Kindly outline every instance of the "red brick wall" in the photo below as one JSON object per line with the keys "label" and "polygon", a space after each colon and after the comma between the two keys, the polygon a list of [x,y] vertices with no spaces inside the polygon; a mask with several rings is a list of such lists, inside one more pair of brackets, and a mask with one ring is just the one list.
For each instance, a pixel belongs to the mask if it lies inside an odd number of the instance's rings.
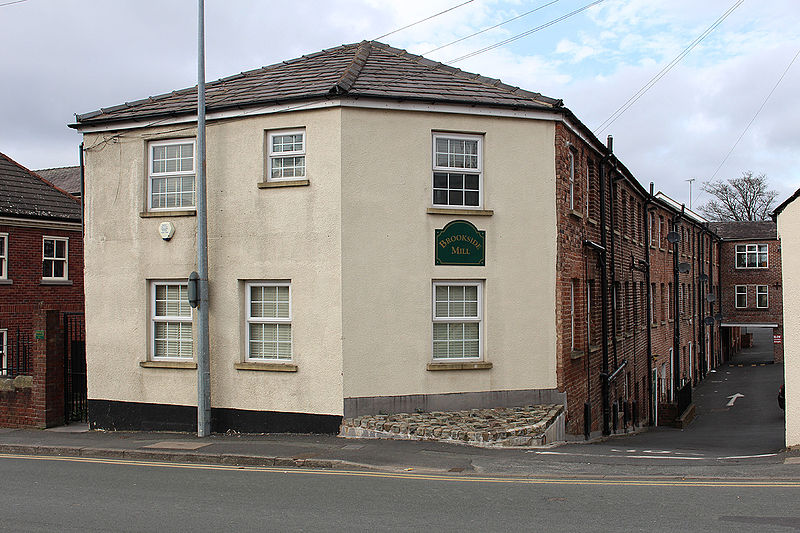
{"label": "red brick wall", "polygon": [[[674,345],[675,320],[680,328],[681,380],[687,381],[699,379],[698,343],[702,328],[707,336],[714,330],[714,352],[719,352],[718,327],[703,326],[702,318],[712,313],[707,303],[702,315],[698,292],[700,268],[698,244],[701,227],[685,219],[678,251],[679,262],[690,263],[690,273],[679,275],[679,288],[686,284],[685,297],[677,317],[671,315],[666,291],[673,282],[673,252],[666,240],[667,224],[678,213],[659,201],[649,206],[655,217],[654,238],[657,238],[658,217],[663,217],[662,245],[655,243],[648,249],[644,248],[647,228],[646,193],[639,185],[625,178],[617,179],[611,192],[609,185],[610,165],[606,170],[605,188],[608,289],[606,302],[608,331],[608,369],[611,374],[627,362],[609,387],[609,404],[618,404],[617,430],[624,431],[622,412],[636,402],[638,423],[648,422],[648,357],[658,369],[666,361],[667,383],[671,383],[669,351]],[[582,434],[584,425],[584,402],[591,405],[592,432],[600,431],[603,419],[601,390],[603,363],[601,335],[601,272],[598,253],[584,245],[586,239],[600,244],[600,156],[563,124],[557,124],[555,137],[558,229],[556,316],[559,352],[557,359],[558,386],[567,396],[566,430],[570,434]],[[649,250],[651,281],[656,287],[656,318],[647,325],[646,272],[633,267],[648,259]],[[575,160],[574,209],[570,209],[570,151]],[[707,248],[703,272],[713,269],[713,285],[719,280],[718,260],[709,263]],[[587,325],[587,283],[591,284],[592,317]],[[648,327],[652,335],[652,352],[647,351]],[[572,332],[573,286],[576,330]],[[660,286],[665,286],[663,317]],[[689,345],[693,354],[690,368]]]}
{"label": "red brick wall", "polygon": [[[83,261],[82,232],[6,225],[0,225],[0,233],[8,234],[8,263],[7,276],[11,283],[0,281],[0,329],[7,329],[9,338],[21,337],[31,342],[33,388],[10,391],[0,393],[0,426],[13,427],[47,427],[64,423],[64,398],[63,341],[60,336],[61,313],[68,311],[82,312],[84,308]],[[68,284],[49,284],[42,282],[42,240],[45,236],[68,237]],[[45,332],[45,340],[35,340],[36,331]]]}
{"label": "red brick wall", "polygon": [[[723,241],[721,248],[721,271],[724,282],[722,289],[722,299],[724,322],[740,324],[759,324],[770,323],[779,324],[772,333],[781,336],[781,342],[774,345],[774,362],[783,362],[782,291],[782,268],[780,240],[762,240],[754,239],[746,241]],[[768,244],[768,268],[736,268],[735,251],[737,244]],[[737,308],[735,304],[735,289],[737,285],[747,286],[747,308]],[[758,308],[756,302],[756,289],[757,285],[766,285],[768,294],[768,308]]]}
{"label": "red brick wall", "polygon": [[30,327],[44,332],[44,339],[34,340],[30,346],[31,367],[29,374],[33,379],[33,386],[29,388],[19,388],[12,391],[0,391],[0,427],[50,427],[63,424],[65,419],[64,385],[63,335],[60,310],[36,311],[29,319]]}
{"label": "red brick wall", "polygon": [[[8,278],[12,284],[0,283],[0,328],[16,332],[17,326],[23,334],[32,335],[34,330],[31,323],[32,313],[36,310],[58,309],[64,311],[84,311],[83,259],[83,245],[81,232],[0,225],[0,233],[8,233]],[[44,235],[68,238],[68,278],[71,284],[65,285],[54,285],[42,284],[42,240]]]}

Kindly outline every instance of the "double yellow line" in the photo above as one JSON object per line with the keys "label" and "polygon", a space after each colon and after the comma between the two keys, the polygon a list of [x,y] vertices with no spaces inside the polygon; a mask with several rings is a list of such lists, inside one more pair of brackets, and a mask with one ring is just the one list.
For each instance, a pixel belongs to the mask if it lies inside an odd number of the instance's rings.
{"label": "double yellow line", "polygon": [[773,480],[763,479],[743,480],[707,479],[633,478],[629,477],[609,478],[503,477],[417,473],[409,471],[395,472],[358,471],[327,469],[312,469],[296,467],[269,467],[181,463],[103,458],[0,454],[0,459],[41,460],[130,466],[224,471],[277,473],[299,475],[366,477],[374,478],[469,483],[493,483],[547,485],[624,486],[700,487],[747,488],[800,488],[800,480]]}

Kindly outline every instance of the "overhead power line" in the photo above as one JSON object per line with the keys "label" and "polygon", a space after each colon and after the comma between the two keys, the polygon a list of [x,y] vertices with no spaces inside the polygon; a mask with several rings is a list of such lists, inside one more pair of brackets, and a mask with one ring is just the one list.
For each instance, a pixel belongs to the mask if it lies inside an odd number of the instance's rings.
{"label": "overhead power line", "polygon": [[435,14],[427,17],[418,21],[387,33],[373,39],[377,41],[383,38],[411,27],[436,17],[463,6],[470,3],[475,0],[468,0],[466,1]]}
{"label": "overhead power line", "polygon": [[714,179],[721,168],[730,156],[765,106],[792,66],[800,55],[800,50],[798,50],[771,90],[758,109],[739,136],[731,148],[727,153],[711,177],[710,180]]}
{"label": "overhead power line", "polygon": [[657,74],[651,79],[603,122],[595,128],[597,136],[599,135],[612,124],[640,98],[661,79],[689,53],[693,49],[701,42],[733,12],[737,8],[745,1],[743,0],[738,0],[726,11],[710,26]]}
{"label": "overhead power line", "polygon": [[0,3],[0,7],[2,7],[15,4],[26,2],[28,0],[15,0],[13,1],[6,2],[4,3]]}
{"label": "overhead power line", "polygon": [[553,0],[536,8],[492,26],[453,41],[428,51],[420,54],[424,56],[450,46],[486,32],[512,22],[560,1],[561,0]]}
{"label": "overhead power line", "polygon": [[447,63],[454,63],[465,59],[470,58],[490,50],[494,49],[522,38],[546,28],[573,16],[587,9],[603,2],[605,0],[597,0],[593,2],[573,11],[527,31],[486,47],[448,61]]}

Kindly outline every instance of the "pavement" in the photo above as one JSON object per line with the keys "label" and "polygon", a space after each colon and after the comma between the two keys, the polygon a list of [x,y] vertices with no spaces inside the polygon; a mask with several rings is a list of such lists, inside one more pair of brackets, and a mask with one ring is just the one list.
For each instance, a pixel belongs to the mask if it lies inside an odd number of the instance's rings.
{"label": "pavement", "polygon": [[[800,450],[783,450],[783,412],[778,409],[775,395],[783,374],[780,364],[762,364],[768,344],[758,341],[755,347],[741,353],[728,365],[721,366],[696,387],[694,395],[698,416],[686,429],[648,428],[634,434],[617,435],[589,442],[571,442],[539,447],[520,447],[511,449],[476,447],[450,442],[344,438],[332,435],[286,434],[215,434],[200,439],[194,434],[171,432],[115,432],[91,430],[83,423],[48,429],[0,429],[0,454],[72,457],[119,460],[253,466],[448,473],[452,475],[474,475],[579,477],[642,476],[675,478],[778,479],[800,480]],[[740,361],[755,362],[755,366],[736,366]],[[738,394],[733,404],[728,405],[731,397]]]}

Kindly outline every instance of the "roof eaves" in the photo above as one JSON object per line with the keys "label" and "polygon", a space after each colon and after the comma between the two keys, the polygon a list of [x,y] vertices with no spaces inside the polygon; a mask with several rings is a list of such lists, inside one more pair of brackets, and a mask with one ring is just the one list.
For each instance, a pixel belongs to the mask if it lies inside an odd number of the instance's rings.
{"label": "roof eaves", "polygon": [[800,189],[797,189],[792,195],[779,205],[775,209],[770,215],[772,217],[773,221],[777,222],[777,218],[780,213],[790,204],[800,196]]}

